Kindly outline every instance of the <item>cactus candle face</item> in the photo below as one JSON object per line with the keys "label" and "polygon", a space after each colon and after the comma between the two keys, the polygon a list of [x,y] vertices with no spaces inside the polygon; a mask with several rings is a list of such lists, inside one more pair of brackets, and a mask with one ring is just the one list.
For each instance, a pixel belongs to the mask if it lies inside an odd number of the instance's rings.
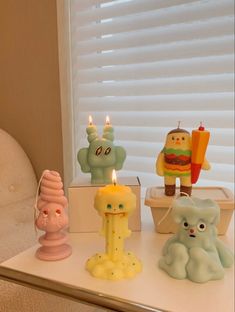
{"label": "cactus candle face", "polygon": [[[159,176],[164,176],[165,188],[165,194],[168,196],[172,196],[175,194],[176,184],[176,178],[180,178],[180,192],[186,193],[191,196],[192,184],[197,180],[191,178],[191,171],[194,177],[196,171],[195,166],[198,168],[197,162],[200,161],[200,169],[209,170],[210,166],[208,162],[205,158],[204,159],[207,145],[205,144],[204,135],[208,138],[207,143],[209,139],[208,133],[210,132],[198,130],[194,130],[192,135],[193,137],[193,141],[189,132],[185,130],[178,127],[178,128],[171,131],[167,135],[166,142],[164,148],[158,156],[156,164],[156,171]],[[195,164],[192,161],[195,161]],[[198,169],[197,171],[199,176]]]}
{"label": "cactus candle face", "polygon": [[112,169],[120,170],[122,167],[126,157],[125,149],[119,146],[115,146],[113,142],[114,139],[113,128],[108,117],[106,119],[106,123],[103,132],[102,138],[98,137],[97,129],[93,123],[91,117],[89,117],[89,124],[86,130],[88,137],[89,147],[80,149],[77,155],[77,158],[83,172],[87,173],[90,172],[91,174],[91,183],[96,184],[100,184],[111,183]]}
{"label": "cactus candle face", "polygon": [[229,249],[217,237],[216,223],[218,224],[220,216],[220,209],[216,202],[209,199],[202,200],[198,198],[181,197],[173,202],[172,214],[174,221],[180,225],[178,232],[167,241],[163,249],[163,257],[159,263],[160,268],[167,272],[172,278],[181,279],[187,278],[194,282],[202,283],[211,280],[221,279],[224,275],[224,268],[232,267],[233,261],[233,255]]}
{"label": "cactus candle face", "polygon": [[87,261],[86,266],[87,269],[94,277],[113,280],[117,280],[134,277],[137,273],[141,271],[142,266],[140,262],[133,253],[124,251],[124,239],[132,233],[128,228],[128,218],[135,208],[136,204],[136,197],[129,187],[122,185],[116,185],[115,183],[112,185],[108,185],[99,189],[95,197],[95,208],[101,217],[102,217],[103,225],[101,233],[105,238],[106,242],[106,248],[105,253],[98,253]]}

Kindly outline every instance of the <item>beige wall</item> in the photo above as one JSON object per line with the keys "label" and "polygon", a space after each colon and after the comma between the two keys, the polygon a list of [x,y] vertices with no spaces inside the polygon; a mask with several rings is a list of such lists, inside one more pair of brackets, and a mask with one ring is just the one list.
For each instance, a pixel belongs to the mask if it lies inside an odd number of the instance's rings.
{"label": "beige wall", "polygon": [[24,149],[30,158],[38,177],[45,168],[58,170],[62,175],[63,169],[62,144],[59,77],[58,60],[57,31],[56,4],[56,0],[0,0],[0,127],[15,137]]}

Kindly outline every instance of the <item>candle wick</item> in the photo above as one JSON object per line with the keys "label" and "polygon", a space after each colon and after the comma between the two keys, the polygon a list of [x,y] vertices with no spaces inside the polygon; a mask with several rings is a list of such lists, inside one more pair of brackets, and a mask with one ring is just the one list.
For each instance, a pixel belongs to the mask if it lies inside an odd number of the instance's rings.
{"label": "candle wick", "polygon": [[178,128],[180,128],[181,121],[178,121]]}

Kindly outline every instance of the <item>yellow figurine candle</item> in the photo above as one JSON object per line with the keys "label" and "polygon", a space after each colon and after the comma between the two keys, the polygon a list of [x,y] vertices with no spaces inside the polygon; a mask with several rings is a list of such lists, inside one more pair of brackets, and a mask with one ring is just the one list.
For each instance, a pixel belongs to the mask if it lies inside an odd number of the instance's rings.
{"label": "yellow figurine candle", "polygon": [[205,156],[206,149],[209,138],[209,132],[204,130],[202,126],[197,130],[193,130],[192,135],[186,130],[180,128],[180,121],[178,127],[178,128],[171,130],[167,135],[165,145],[164,147],[157,157],[156,166],[156,171],[159,176],[164,176],[165,188],[165,195],[174,197],[176,189],[176,179],[180,178],[180,193],[187,193],[190,197],[192,189],[192,183],[196,183],[198,177],[201,169],[206,170],[210,170],[210,165]]}
{"label": "yellow figurine candle", "polygon": [[[95,208],[103,220],[103,224],[101,233],[105,238],[106,244],[105,253],[98,253],[89,259],[86,264],[86,268],[94,277],[106,279],[117,280],[134,277],[142,268],[141,262],[136,257],[133,253],[124,251],[124,239],[129,236],[130,236],[131,232],[128,228],[128,219],[130,215],[134,210],[136,206],[136,197],[129,187],[122,185],[117,185],[115,177],[113,177],[113,185],[108,185],[99,189],[95,197]],[[113,174],[115,176],[115,170]]]}

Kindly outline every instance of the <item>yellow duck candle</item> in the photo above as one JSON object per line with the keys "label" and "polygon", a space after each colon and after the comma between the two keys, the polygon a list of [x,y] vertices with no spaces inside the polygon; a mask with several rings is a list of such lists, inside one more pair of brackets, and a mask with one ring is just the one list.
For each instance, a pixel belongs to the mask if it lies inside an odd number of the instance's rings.
{"label": "yellow duck candle", "polygon": [[187,193],[190,197],[192,189],[192,180],[191,176],[193,175],[193,181],[195,181],[194,177],[196,172],[199,177],[199,172],[198,168],[206,170],[210,170],[210,165],[205,157],[205,153],[208,141],[206,138],[210,133],[201,129],[192,131],[192,137],[187,130],[179,128],[178,124],[178,128],[171,130],[167,135],[165,145],[163,149],[157,157],[156,166],[156,171],[159,176],[164,176],[165,188],[165,195],[174,197],[176,188],[176,178],[180,178],[180,192]]}
{"label": "yellow duck candle", "polygon": [[124,252],[124,239],[130,236],[131,232],[128,228],[128,218],[134,210],[136,206],[136,197],[129,187],[116,184],[115,171],[113,173],[113,185],[108,185],[99,189],[95,197],[95,207],[102,219],[103,223],[101,233],[105,238],[106,244],[105,253],[97,253],[87,261],[86,268],[94,277],[112,280],[118,280],[126,278],[131,278],[141,271],[142,267],[141,263],[132,252]]}

